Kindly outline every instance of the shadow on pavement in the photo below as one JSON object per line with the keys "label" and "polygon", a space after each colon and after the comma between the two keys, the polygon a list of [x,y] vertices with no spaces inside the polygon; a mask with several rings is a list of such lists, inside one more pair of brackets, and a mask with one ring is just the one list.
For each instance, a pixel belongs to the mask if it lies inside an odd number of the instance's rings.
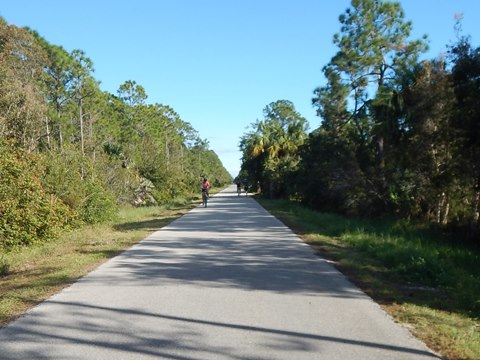
{"label": "shadow on pavement", "polygon": [[[401,343],[389,343],[389,338],[365,337],[346,330],[357,325],[348,323],[340,332],[328,333],[325,320],[314,318],[315,328],[305,329],[305,323],[289,328],[288,323],[269,322],[277,315],[267,314],[269,321],[265,323],[243,318],[241,314],[223,313],[211,308],[209,296],[226,295],[225,289],[246,290],[250,300],[272,293],[294,295],[276,297],[277,305],[287,298],[295,298],[294,304],[302,306],[309,303],[324,304],[319,297],[332,299],[334,306],[343,299],[368,298],[353,286],[335,269],[316,255],[313,250],[251,199],[246,197],[239,198],[228,193],[221,193],[211,199],[209,208],[198,207],[155,233],[81,280],[57,298],[53,297],[20,321],[0,330],[0,357],[8,359],[45,359],[54,357],[71,359],[104,358],[146,359],[151,358],[186,360],[211,359],[271,359],[273,352],[285,359],[306,358],[321,358],[325,354],[336,354],[336,359],[343,358],[347,353],[349,360],[368,353],[369,358],[415,359],[438,358],[425,350]],[[201,296],[211,314],[196,310],[197,299],[182,299],[179,294]],[[251,303],[241,303],[245,312],[252,313]],[[170,294],[169,301],[160,301],[156,297],[167,297],[166,292]],[[179,304],[193,306],[189,313]],[[238,292],[229,291],[233,303]],[[130,225],[151,227],[151,223]],[[222,297],[214,300],[219,304],[226,300]],[[286,321],[292,321],[293,314],[289,314]],[[259,346],[251,349],[253,341]],[[270,310],[271,302],[264,304]],[[224,336],[230,341],[222,341]]]}
{"label": "shadow on pavement", "polygon": [[333,297],[366,297],[363,293],[351,285],[337,270],[320,258],[279,221],[271,216],[252,199],[244,197],[231,197],[222,193],[211,199],[211,207],[205,208],[198,207],[149,237],[117,258],[110,273],[106,274],[103,280],[96,276],[90,280],[108,283],[115,274],[121,274],[114,280],[127,286],[134,286],[140,283],[155,286],[161,283],[198,283],[206,287],[232,287],[250,290],[264,290],[282,293],[303,292],[313,296],[329,294]]}
{"label": "shadow on pavement", "polygon": [[[78,324],[58,324],[55,328],[62,327],[69,331],[50,333],[36,327],[32,324],[16,329],[17,340],[26,341],[40,336],[46,342],[74,343],[76,345],[88,345],[88,348],[119,350],[124,353],[140,355],[148,355],[166,359],[188,360],[213,358],[238,359],[245,359],[244,354],[239,354],[229,348],[222,347],[206,346],[203,337],[204,332],[195,332],[188,325],[192,324],[223,329],[222,331],[246,331],[268,336],[272,339],[268,346],[283,347],[286,352],[311,350],[311,341],[319,342],[319,349],[322,343],[337,343],[343,346],[363,347],[387,350],[394,353],[403,353],[433,359],[440,359],[429,352],[407,347],[315,334],[252,326],[167,315],[159,313],[154,313],[133,309],[121,309],[71,302],[57,302],[49,299],[48,303],[53,306],[69,306],[69,312],[74,313],[82,322]],[[146,321],[173,322],[177,324],[175,334],[167,333],[160,327],[147,333],[141,324]],[[17,355],[9,354],[9,359],[44,359],[46,355],[40,350],[29,352],[27,351]],[[109,319],[111,326],[100,328],[95,324],[101,316]],[[178,348],[184,352],[201,354],[201,357],[191,357],[178,354]],[[104,334],[93,338],[89,336],[100,331]],[[123,337],[121,342],[109,340]],[[137,329],[120,330],[130,326]],[[66,334],[72,334],[72,330],[78,335],[74,337]],[[317,352],[315,356],[321,356],[321,352]],[[254,359],[265,359],[259,356]]]}

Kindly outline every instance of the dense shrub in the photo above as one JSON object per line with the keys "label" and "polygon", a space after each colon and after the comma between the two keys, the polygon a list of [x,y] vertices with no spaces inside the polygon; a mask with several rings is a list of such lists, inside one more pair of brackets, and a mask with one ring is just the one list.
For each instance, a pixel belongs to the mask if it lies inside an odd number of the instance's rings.
{"label": "dense shrub", "polygon": [[112,219],[117,214],[118,208],[113,194],[106,190],[98,183],[94,181],[85,181],[83,184],[83,189],[84,193],[83,200],[78,210],[82,221],[89,224],[101,223]]}
{"label": "dense shrub", "polygon": [[33,155],[4,143],[0,143],[0,190],[0,248],[10,248],[27,245],[52,239],[63,229],[73,224],[76,220],[76,213],[55,196],[45,191],[39,179],[43,171],[40,159]]}
{"label": "dense shrub", "polygon": [[100,223],[112,219],[117,211],[117,206],[115,197],[111,191],[107,190],[105,184],[101,181],[104,177],[103,174],[99,174],[91,159],[82,155],[72,147],[65,146],[61,154],[52,154],[46,157],[46,169],[43,182],[48,189],[79,214],[79,220],[88,224]]}

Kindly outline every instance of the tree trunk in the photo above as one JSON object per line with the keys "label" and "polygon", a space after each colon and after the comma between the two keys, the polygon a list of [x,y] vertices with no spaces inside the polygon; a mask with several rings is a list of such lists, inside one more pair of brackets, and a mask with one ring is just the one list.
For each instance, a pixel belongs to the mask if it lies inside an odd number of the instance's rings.
{"label": "tree trunk", "polygon": [[81,97],[79,100],[79,112],[80,130],[81,146],[82,156],[85,156],[84,136],[84,132],[83,115],[83,100]]}
{"label": "tree trunk", "polygon": [[63,147],[63,141],[62,130],[60,126],[59,127],[59,146],[61,150]]}
{"label": "tree trunk", "polygon": [[50,133],[49,128],[48,117],[45,117],[46,133],[48,148],[51,149]]}
{"label": "tree trunk", "polygon": [[384,138],[382,135],[378,135],[376,139],[377,153],[377,165],[379,169],[383,170],[385,166],[384,144]]}
{"label": "tree trunk", "polygon": [[442,221],[442,225],[444,225],[444,226],[448,224],[448,217],[450,205],[447,198],[444,212]]}
{"label": "tree trunk", "polygon": [[[83,100],[81,97],[79,100],[79,112],[80,128],[81,148],[81,152],[83,157],[85,157],[84,135],[83,111]],[[83,181],[86,177],[86,173],[85,169],[83,165],[83,161],[82,159],[81,172],[81,178]]]}
{"label": "tree trunk", "polygon": [[443,191],[442,193],[438,198],[436,213],[436,223],[439,224],[441,223],[442,219],[442,209],[444,205],[445,199],[445,194]]}
{"label": "tree trunk", "polygon": [[474,198],[473,205],[473,214],[472,221],[474,224],[478,224],[480,216],[479,211],[480,193],[480,191],[476,191]]}
{"label": "tree trunk", "polygon": [[165,142],[166,158],[166,162],[167,168],[168,170],[170,162],[170,158],[169,145],[167,139]]}
{"label": "tree trunk", "polygon": [[480,175],[478,178],[477,176],[476,184],[474,190],[474,196],[472,204],[472,209],[473,209],[472,213],[471,230],[471,235],[473,239],[477,238],[480,231],[480,225],[479,221],[480,217],[479,209],[480,197]]}
{"label": "tree trunk", "polygon": [[447,225],[448,223],[448,218],[450,206],[448,199],[448,197],[445,192],[442,192],[439,197],[438,199],[436,213],[436,223],[438,224]]}
{"label": "tree trunk", "polygon": [[377,135],[375,140],[376,142],[376,161],[378,181],[378,192],[380,195],[383,206],[385,206],[386,202],[387,188],[385,173],[385,162],[384,143],[384,139],[383,135]]}
{"label": "tree trunk", "polygon": [[180,144],[181,158],[181,170],[183,174],[184,168],[184,153],[183,144]]}
{"label": "tree trunk", "polygon": [[94,118],[93,116],[89,116],[89,120],[88,124],[89,128],[88,130],[89,132],[89,139],[92,140],[93,138],[93,128]]}

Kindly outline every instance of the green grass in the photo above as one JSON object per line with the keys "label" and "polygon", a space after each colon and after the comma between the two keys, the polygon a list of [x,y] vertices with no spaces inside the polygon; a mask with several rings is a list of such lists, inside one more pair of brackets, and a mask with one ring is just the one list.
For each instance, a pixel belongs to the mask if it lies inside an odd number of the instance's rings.
{"label": "green grass", "polygon": [[413,333],[448,359],[480,359],[480,250],[469,248],[444,237],[440,232],[399,220],[385,219],[381,221],[347,218],[337,215],[317,212],[293,202],[265,200],[260,199],[261,204],[301,235],[303,239],[327,258],[335,262],[336,266],[354,282],[378,302],[399,321],[406,323]]}
{"label": "green grass", "polygon": [[[72,283],[89,272],[108,259],[141,240],[151,233],[166,225],[192,208],[194,204],[189,199],[167,205],[169,206],[141,208],[124,208],[119,212],[117,220],[109,224],[97,225],[80,229],[67,234],[56,240],[41,245],[24,248],[11,252],[0,252],[0,326],[4,325],[35,305]],[[199,199],[194,199],[197,204]]]}

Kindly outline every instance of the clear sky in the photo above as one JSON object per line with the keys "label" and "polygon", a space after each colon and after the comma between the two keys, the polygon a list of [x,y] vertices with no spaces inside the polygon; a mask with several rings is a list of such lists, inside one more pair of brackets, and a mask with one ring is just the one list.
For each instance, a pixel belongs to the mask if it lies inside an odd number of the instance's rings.
{"label": "clear sky", "polygon": [[[250,124],[263,117],[262,110],[269,103],[283,99],[292,101],[298,111],[309,121],[311,131],[320,125],[320,121],[311,105],[313,89],[326,83],[321,70],[336,52],[332,42],[333,35],[340,30],[339,16],[350,4],[349,0],[84,0],[0,0],[0,15],[9,23],[34,29],[50,43],[63,46],[67,51],[82,48],[94,63],[95,70],[94,77],[101,82],[101,89],[115,94],[121,84],[127,80],[134,80],[145,88],[149,102],[169,105],[196,129],[218,155],[229,172],[236,176],[240,166],[239,140]],[[400,0],[407,19],[413,22],[413,39],[428,34],[431,50],[422,57],[431,59],[446,51],[448,45],[455,41],[454,18],[455,13],[464,13],[463,34],[471,36],[473,45],[480,46],[480,0]]]}

